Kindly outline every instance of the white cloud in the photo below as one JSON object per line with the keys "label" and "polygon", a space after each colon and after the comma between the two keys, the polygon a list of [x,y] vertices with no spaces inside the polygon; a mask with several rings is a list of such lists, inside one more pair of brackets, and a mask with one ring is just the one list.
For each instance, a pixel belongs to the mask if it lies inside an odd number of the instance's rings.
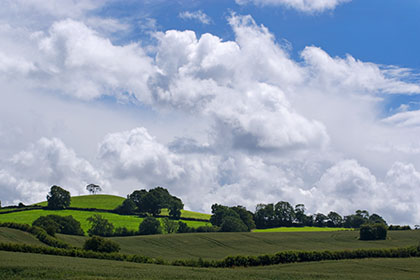
{"label": "white cloud", "polygon": [[416,127],[420,126],[420,110],[415,110],[417,111],[412,111],[402,112],[398,113],[384,119],[383,120],[384,123],[396,126],[407,127]]}
{"label": "white cloud", "polygon": [[243,5],[251,2],[256,5],[267,6],[276,6],[281,5],[286,7],[291,8],[304,12],[321,12],[327,10],[333,10],[337,6],[343,3],[349,2],[352,0],[235,0],[237,4]]}
{"label": "white cloud", "polygon": [[179,13],[179,17],[184,20],[188,19],[192,20],[196,20],[206,25],[211,23],[212,21],[210,17],[202,11],[200,10],[196,11],[192,11],[194,12],[186,11]]}

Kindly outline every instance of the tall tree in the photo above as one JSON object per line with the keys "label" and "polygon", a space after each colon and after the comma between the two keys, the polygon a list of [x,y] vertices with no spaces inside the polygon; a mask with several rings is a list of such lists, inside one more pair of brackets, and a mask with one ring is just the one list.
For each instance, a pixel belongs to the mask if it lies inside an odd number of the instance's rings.
{"label": "tall tree", "polygon": [[291,226],[295,218],[295,214],[294,209],[289,202],[281,201],[275,205],[275,206],[274,210],[278,226]]}
{"label": "tall tree", "polygon": [[343,223],[343,219],[342,216],[335,212],[331,211],[328,215],[328,220],[327,225],[330,227],[341,227]]}
{"label": "tall tree", "polygon": [[101,215],[96,214],[86,219],[91,224],[91,228],[87,231],[90,236],[96,235],[101,236],[112,236],[114,231],[114,225],[106,219],[101,216]]}
{"label": "tall tree", "polygon": [[48,208],[51,209],[56,210],[63,209],[70,206],[71,201],[71,197],[69,192],[58,186],[54,185],[55,186],[52,186],[48,195],[47,194]]}
{"label": "tall tree", "polygon": [[258,204],[256,208],[255,217],[256,228],[268,228],[276,226],[275,219],[274,204]]}

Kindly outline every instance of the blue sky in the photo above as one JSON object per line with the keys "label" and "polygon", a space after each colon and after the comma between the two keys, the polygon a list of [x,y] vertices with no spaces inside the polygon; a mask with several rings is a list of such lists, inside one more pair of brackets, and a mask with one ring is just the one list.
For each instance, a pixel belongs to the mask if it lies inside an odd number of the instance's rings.
{"label": "blue sky", "polygon": [[32,203],[43,200],[51,185],[61,185],[75,195],[86,194],[85,186],[91,183],[100,184],[105,193],[125,196],[136,189],[163,186],[182,199],[188,209],[209,212],[211,204],[242,205],[253,211],[258,203],[274,203],[285,199],[293,204],[304,203],[309,213],[336,211],[344,215],[363,209],[381,214],[389,223],[416,224],[420,219],[420,104],[419,18],[420,1],[337,0],[135,1],[63,0],[7,0],[0,4],[0,155],[0,199],[3,204]]}

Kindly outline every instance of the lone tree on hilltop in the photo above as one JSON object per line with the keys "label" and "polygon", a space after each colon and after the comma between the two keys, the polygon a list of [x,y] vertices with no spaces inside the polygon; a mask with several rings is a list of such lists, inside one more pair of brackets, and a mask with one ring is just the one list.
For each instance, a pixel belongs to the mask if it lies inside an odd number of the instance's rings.
{"label": "lone tree on hilltop", "polygon": [[70,192],[69,192],[58,186],[54,185],[55,186],[52,186],[48,195],[47,194],[48,208],[55,210],[63,209],[70,206],[71,199]]}
{"label": "lone tree on hilltop", "polygon": [[92,184],[90,184],[86,186],[86,190],[88,190],[90,194],[96,194],[98,192],[102,191],[102,188],[98,185]]}

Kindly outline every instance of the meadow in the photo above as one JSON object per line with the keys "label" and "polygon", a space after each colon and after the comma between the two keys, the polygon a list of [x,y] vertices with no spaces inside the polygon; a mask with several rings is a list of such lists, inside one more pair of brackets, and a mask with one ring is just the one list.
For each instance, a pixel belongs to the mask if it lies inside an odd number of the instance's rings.
{"label": "meadow", "polygon": [[12,252],[0,252],[0,279],[4,280],[31,279],[35,280],[42,279],[79,279],[83,280],[92,279],[110,280],[121,279],[201,279],[205,280],[209,279],[245,279],[301,279],[305,280],[314,279],[380,279],[391,280],[420,279],[420,258],[400,259],[367,259],[361,260],[327,261],[312,263],[299,263],[278,265],[262,267],[223,269],[207,268],[196,268],[130,263],[92,259],[86,259]]}
{"label": "meadow", "polygon": [[[90,228],[90,224],[87,220],[87,218],[95,214],[98,214],[109,220],[115,227],[125,227],[132,230],[138,230],[140,224],[144,219],[134,215],[120,215],[112,213],[103,212],[99,212],[76,210],[28,210],[19,212],[0,214],[0,222],[13,222],[17,223],[30,224],[39,217],[53,214],[55,215],[66,216],[70,215],[81,223],[82,229],[86,232]],[[198,226],[212,225],[208,222],[194,221],[185,220],[184,222],[191,227],[200,227]]]}
{"label": "meadow", "polygon": [[263,229],[254,229],[253,232],[322,232],[341,231],[350,231],[354,229],[345,228],[341,228],[321,227],[310,227],[304,226],[306,227],[282,227]]}

